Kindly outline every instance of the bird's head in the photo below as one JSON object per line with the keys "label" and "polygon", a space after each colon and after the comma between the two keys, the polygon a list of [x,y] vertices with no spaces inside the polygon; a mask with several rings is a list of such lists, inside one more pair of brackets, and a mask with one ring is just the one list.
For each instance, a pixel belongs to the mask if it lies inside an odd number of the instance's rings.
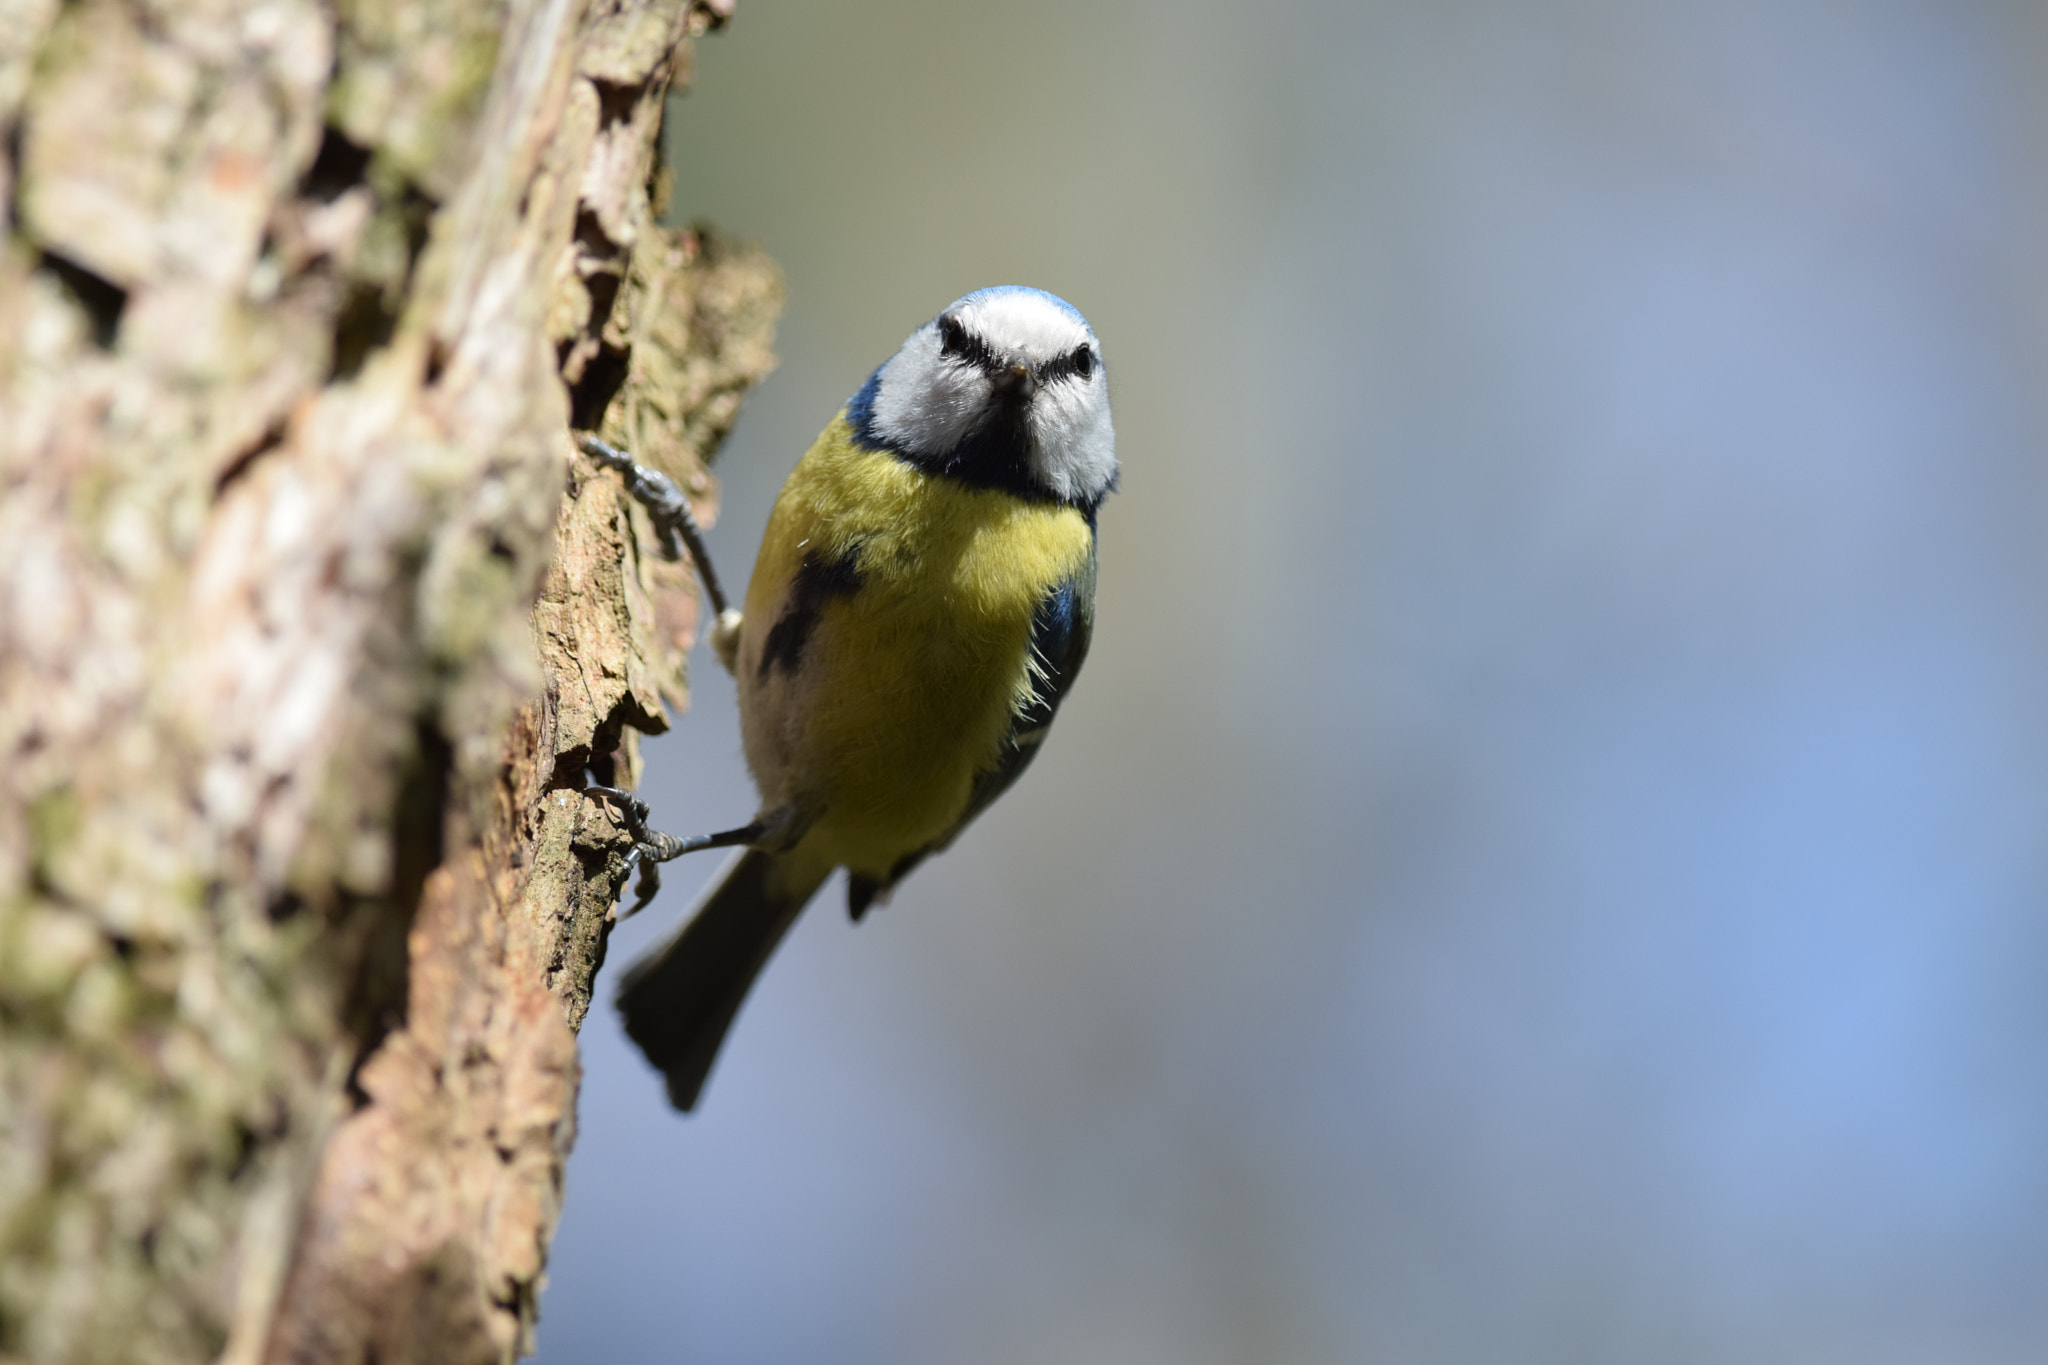
{"label": "bird's head", "polygon": [[863,444],[887,450],[936,473],[1034,498],[1071,503],[1091,512],[1115,485],[1117,472],[1106,376],[1095,335],[1079,312],[1050,293],[1008,285],[977,291],[957,301],[909,337],[897,354],[879,368],[849,404],[848,416]]}

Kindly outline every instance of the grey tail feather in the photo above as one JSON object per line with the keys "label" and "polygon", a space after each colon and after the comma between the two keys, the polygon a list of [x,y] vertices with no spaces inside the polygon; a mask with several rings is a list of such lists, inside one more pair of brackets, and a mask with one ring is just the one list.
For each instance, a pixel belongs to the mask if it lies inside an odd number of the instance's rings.
{"label": "grey tail feather", "polygon": [[734,858],[679,931],[663,946],[630,965],[616,997],[628,1033],[655,1067],[665,1074],[669,1100],[676,1110],[689,1113],[695,1106],[725,1036],[760,970],[831,869],[812,870],[785,856],[747,848]]}

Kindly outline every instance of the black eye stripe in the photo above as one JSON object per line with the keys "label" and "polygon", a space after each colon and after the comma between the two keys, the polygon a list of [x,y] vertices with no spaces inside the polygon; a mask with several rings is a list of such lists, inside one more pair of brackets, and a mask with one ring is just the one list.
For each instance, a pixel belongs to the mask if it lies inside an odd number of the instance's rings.
{"label": "black eye stripe", "polygon": [[954,317],[948,316],[940,319],[939,324],[942,343],[941,354],[956,357],[986,371],[993,372],[1000,367],[1000,361],[979,337],[972,334]]}
{"label": "black eye stripe", "polygon": [[1039,369],[1042,381],[1049,382],[1075,375],[1084,380],[1091,379],[1095,362],[1094,356],[1089,346],[1083,345],[1072,352],[1047,363]]}
{"label": "black eye stripe", "polygon": [[[942,356],[955,358],[992,374],[1004,368],[1006,363],[992,351],[980,337],[972,333],[954,316],[945,316],[938,320]],[[1085,380],[1091,379],[1097,360],[1090,346],[1085,343],[1067,354],[1046,362],[1038,368],[1040,382],[1052,382],[1072,376]]]}

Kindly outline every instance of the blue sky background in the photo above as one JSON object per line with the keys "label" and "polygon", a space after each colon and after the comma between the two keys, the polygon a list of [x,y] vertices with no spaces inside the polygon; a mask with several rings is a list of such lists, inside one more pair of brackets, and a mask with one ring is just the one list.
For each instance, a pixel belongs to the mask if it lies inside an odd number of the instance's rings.
{"label": "blue sky background", "polygon": [[[2048,1327],[2048,620],[2048,12],[2023,0],[1677,4],[1653,0],[916,3],[744,0],[671,120],[678,210],[766,242],[790,276],[780,372],[753,396],[721,463],[728,505],[712,541],[729,577],[743,578],[776,488],[819,427],[907,331],[970,288],[1013,281],[1053,289],[1088,313],[1108,352],[1125,483],[1105,512],[1095,653],[1033,772],[966,837],[857,930],[830,889],[794,933],[743,1013],[697,1117],[675,1117],[605,1007],[586,1027],[582,1127],[542,1308],[541,1360],[776,1365],[1290,1362],[2033,1365]],[[648,794],[665,829],[725,828],[752,813],[729,682],[700,650],[696,710],[649,750]],[[667,930],[716,861],[674,864],[661,902],[613,938],[615,965]]]}

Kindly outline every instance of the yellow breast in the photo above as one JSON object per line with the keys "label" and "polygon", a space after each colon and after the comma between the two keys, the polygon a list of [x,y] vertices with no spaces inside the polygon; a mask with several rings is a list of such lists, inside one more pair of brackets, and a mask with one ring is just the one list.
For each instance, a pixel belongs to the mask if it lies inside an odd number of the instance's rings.
{"label": "yellow breast", "polygon": [[[1030,631],[1041,599],[1081,569],[1092,550],[1093,531],[1077,509],[967,485],[917,469],[894,455],[860,448],[843,413],[829,425],[790,477],[775,506],[748,592],[737,663],[747,757],[762,791],[764,812],[788,802],[811,822],[804,842],[812,851],[871,876],[884,876],[897,859],[947,833],[965,809],[974,775],[994,764],[1015,710],[1031,698]],[[807,561],[847,568],[830,591],[791,592]],[[799,652],[769,644],[771,635],[794,607],[810,614]]]}

